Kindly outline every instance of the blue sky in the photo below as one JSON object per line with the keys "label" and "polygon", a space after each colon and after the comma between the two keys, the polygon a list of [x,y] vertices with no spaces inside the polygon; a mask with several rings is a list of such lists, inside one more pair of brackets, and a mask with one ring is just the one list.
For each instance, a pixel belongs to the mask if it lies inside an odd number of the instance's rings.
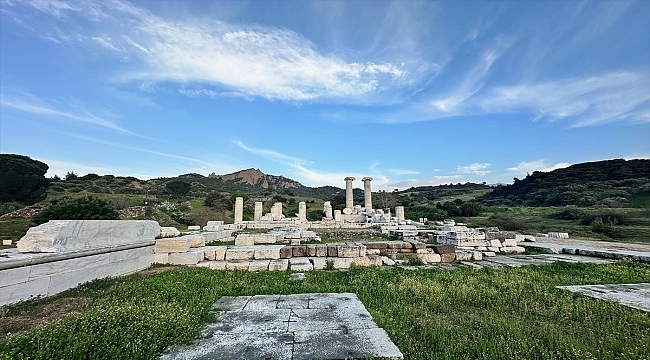
{"label": "blue sky", "polygon": [[0,0],[0,152],[26,155],[50,164],[49,176],[73,172],[137,176],[143,179],[192,173],[223,174],[254,167],[266,173],[287,176],[310,186],[329,185],[344,186],[343,177],[350,176],[374,178],[373,190],[464,182],[509,183],[535,170],[546,171],[576,163],[615,158],[648,158],[650,154],[650,1],[519,1],[515,2],[431,1],[150,1],[138,2],[116,1]]}

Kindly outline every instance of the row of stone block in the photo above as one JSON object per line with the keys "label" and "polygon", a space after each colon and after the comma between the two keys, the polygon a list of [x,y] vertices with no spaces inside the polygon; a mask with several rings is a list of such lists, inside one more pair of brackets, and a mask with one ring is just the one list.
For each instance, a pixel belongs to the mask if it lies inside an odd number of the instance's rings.
{"label": "row of stone block", "polygon": [[283,247],[280,251],[280,258],[306,257],[330,257],[353,258],[366,256],[366,245],[359,243],[330,243],[328,244],[291,245]]}
{"label": "row of stone block", "polygon": [[380,256],[367,256],[363,257],[352,258],[304,257],[299,257],[287,259],[261,260],[206,261],[196,264],[200,267],[206,267],[217,270],[243,270],[256,272],[265,271],[284,271],[288,270],[297,271],[326,270],[324,269],[349,269],[353,264],[356,266],[380,266],[388,264],[393,265],[393,261],[387,258]]}

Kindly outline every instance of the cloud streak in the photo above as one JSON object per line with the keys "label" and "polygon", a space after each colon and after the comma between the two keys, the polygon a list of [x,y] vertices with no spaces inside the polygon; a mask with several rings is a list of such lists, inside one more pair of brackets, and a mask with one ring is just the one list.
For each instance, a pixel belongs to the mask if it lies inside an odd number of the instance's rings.
{"label": "cloud streak", "polygon": [[492,164],[486,163],[474,163],[469,165],[463,166],[458,166],[456,169],[457,172],[465,174],[474,174],[479,176],[483,176],[493,172],[486,169]]}
{"label": "cloud streak", "polygon": [[552,165],[547,165],[547,159],[540,159],[527,162],[522,162],[513,167],[506,169],[509,171],[520,173],[531,173],[536,171],[547,172],[552,171],[556,169],[564,168],[570,166],[570,164],[565,162],[559,163]]}

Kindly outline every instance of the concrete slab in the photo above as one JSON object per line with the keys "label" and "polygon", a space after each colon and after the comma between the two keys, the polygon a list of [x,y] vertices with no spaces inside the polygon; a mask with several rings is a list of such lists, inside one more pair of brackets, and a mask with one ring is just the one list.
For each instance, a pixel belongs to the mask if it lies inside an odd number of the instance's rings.
{"label": "concrete slab", "polygon": [[580,293],[584,295],[608,301],[616,302],[626,306],[641,310],[646,312],[650,312],[650,283],[641,283],[637,284],[618,284],[596,285],[559,286],[556,287],[574,292]]}
{"label": "concrete slab", "polygon": [[384,330],[377,327],[367,310],[353,293],[323,293],[317,294],[263,295],[236,297],[221,297],[211,308],[217,312],[216,322],[206,325],[201,332],[202,337],[196,344],[175,347],[160,359],[260,359],[268,360],[357,359],[379,358],[384,359],[403,359],[403,355],[390,339]]}

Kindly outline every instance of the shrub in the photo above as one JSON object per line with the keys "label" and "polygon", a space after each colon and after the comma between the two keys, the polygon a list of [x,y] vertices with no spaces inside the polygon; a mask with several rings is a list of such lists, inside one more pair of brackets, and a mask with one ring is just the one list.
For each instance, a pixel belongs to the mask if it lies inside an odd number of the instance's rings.
{"label": "shrub", "polygon": [[20,209],[24,207],[23,205],[17,202],[9,202],[7,203],[1,203],[0,206],[0,215],[2,215],[13,212],[14,211]]}
{"label": "shrub", "polygon": [[66,200],[54,203],[44,209],[32,219],[39,224],[44,223],[50,220],[115,220],[119,218],[118,212],[106,201],[96,197],[90,196],[70,200]]}
{"label": "shrub", "polygon": [[568,208],[558,213],[553,216],[555,219],[564,220],[575,220],[583,218],[585,214],[582,210],[575,208]]}
{"label": "shrub", "polygon": [[527,229],[528,227],[524,221],[508,217],[492,217],[489,219],[493,225],[503,230],[510,231],[514,231]]}

